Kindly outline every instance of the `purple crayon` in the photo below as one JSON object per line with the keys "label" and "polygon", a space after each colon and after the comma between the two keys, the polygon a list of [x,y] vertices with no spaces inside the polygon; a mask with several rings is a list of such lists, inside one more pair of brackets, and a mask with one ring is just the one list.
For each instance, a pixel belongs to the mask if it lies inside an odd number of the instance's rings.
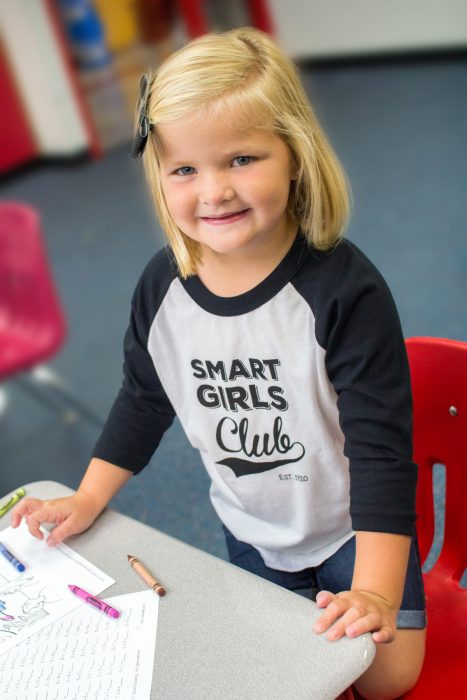
{"label": "purple crayon", "polygon": [[115,619],[120,617],[120,612],[103,601],[97,598],[83,589],[75,585],[70,585],[69,583],[68,587],[71,592],[89,604],[96,608],[102,612]]}

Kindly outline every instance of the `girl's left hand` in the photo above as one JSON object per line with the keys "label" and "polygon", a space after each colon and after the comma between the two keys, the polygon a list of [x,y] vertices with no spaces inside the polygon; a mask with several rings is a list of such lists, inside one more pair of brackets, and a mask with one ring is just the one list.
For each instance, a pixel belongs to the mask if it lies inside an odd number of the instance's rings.
{"label": "girl's left hand", "polygon": [[329,630],[327,636],[330,641],[336,641],[345,635],[349,637],[355,637],[364,633],[371,632],[374,643],[387,643],[394,640],[396,633],[396,622],[397,610],[394,610],[386,600],[377,594],[366,591],[353,590],[334,594],[328,591],[320,591],[316,599],[317,607],[327,609],[320,617],[314,627],[314,632],[321,633]]}

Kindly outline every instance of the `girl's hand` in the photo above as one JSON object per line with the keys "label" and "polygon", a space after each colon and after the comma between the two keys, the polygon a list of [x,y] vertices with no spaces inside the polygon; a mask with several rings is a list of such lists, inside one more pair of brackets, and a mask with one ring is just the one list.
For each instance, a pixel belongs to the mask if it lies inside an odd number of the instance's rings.
{"label": "girl's hand", "polygon": [[24,517],[30,533],[40,540],[44,540],[44,535],[40,528],[41,524],[47,523],[56,525],[47,538],[47,545],[52,546],[60,543],[66,538],[72,535],[77,534],[87,529],[94,521],[100,510],[93,501],[86,493],[80,492],[68,497],[45,501],[34,498],[25,498],[13,509],[11,517],[11,524],[13,528],[18,527]]}
{"label": "girl's hand", "polygon": [[330,641],[336,641],[345,635],[349,637],[354,637],[367,632],[371,632],[374,643],[387,643],[394,640],[396,633],[396,622],[397,610],[392,609],[387,601],[379,595],[366,591],[353,590],[333,594],[328,591],[320,591],[316,599],[317,607],[327,609],[320,617],[314,627],[314,632],[321,633],[329,630],[327,636]]}

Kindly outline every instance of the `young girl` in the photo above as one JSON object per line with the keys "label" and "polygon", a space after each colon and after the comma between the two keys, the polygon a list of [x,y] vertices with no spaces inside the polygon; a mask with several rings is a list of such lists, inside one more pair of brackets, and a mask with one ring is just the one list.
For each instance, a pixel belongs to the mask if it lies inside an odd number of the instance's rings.
{"label": "young girl", "polygon": [[32,534],[41,539],[41,523],[57,524],[47,540],[50,546],[89,527],[120,487],[148,463],[163,434],[177,414],[193,446],[199,450],[211,479],[211,502],[224,525],[231,562],[295,591],[314,584],[320,589],[316,603],[324,611],[314,629],[334,640],[370,632],[378,646],[375,662],[355,685],[364,698],[395,698],[415,684],[423,660],[425,627],[423,584],[414,540],[416,467],[411,460],[411,402],[409,374],[401,328],[391,295],[378,272],[357,247],[342,238],[349,210],[345,177],[312,111],[293,65],[270,38],[251,28],[199,38],[170,57],[154,75],[142,78],[134,152],[141,157],[159,218],[170,244],[149,262],[134,292],[130,325],[125,338],[124,382],[76,495],[48,502],[25,498],[12,514],[15,528],[24,516]]}

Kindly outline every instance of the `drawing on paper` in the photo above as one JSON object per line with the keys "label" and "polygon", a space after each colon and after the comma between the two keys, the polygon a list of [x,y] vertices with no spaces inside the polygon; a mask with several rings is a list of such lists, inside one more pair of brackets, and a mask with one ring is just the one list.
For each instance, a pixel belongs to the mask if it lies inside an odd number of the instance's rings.
{"label": "drawing on paper", "polygon": [[57,603],[61,602],[62,598],[49,586],[32,574],[23,574],[10,581],[6,580],[4,576],[0,576],[0,646],[8,639],[15,636],[23,629],[34,625],[37,621],[45,618],[53,612]]}
{"label": "drawing on paper", "polygon": [[13,618],[15,617],[10,615],[5,612],[6,606],[5,602],[1,600],[0,601],[0,621],[9,621],[15,619]]}

